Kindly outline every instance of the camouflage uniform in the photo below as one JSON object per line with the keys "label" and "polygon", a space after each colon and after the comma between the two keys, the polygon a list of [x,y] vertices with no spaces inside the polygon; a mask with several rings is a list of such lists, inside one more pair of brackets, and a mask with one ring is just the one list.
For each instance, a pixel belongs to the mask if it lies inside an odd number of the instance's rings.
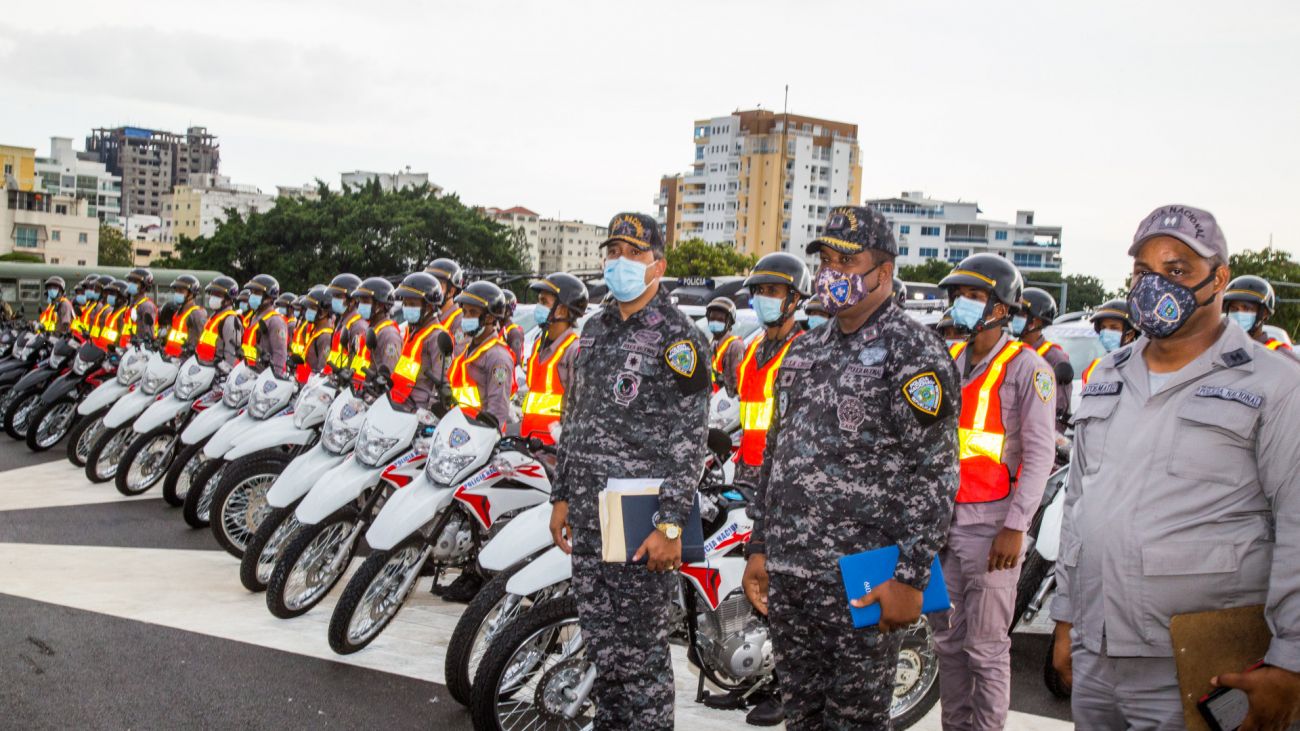
{"label": "camouflage uniform", "polygon": [[580,623],[598,671],[594,692],[597,729],[671,728],[673,724],[673,680],[667,637],[672,597],[678,578],[672,573],[651,573],[642,565],[609,564],[602,561],[597,497],[609,478],[661,478],[661,520],[682,525],[689,512],[705,461],[710,380],[707,343],[692,323],[661,290],[644,308],[624,321],[615,305],[587,323],[579,342],[573,382],[565,395],[558,472],[552,500],[570,502],[569,520],[573,530],[573,586],[580,611]]}

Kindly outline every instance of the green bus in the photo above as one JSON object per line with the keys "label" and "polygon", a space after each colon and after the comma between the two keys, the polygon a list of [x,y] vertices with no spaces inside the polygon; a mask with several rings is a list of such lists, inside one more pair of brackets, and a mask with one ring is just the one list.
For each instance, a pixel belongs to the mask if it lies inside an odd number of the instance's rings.
{"label": "green bus", "polygon": [[[124,279],[133,267],[93,267],[50,265],[38,263],[0,262],[0,298],[12,308],[15,314],[27,320],[34,320],[46,305],[44,281],[51,276],[61,276],[68,285],[68,297],[72,296],[71,289],[89,274],[105,274]],[[154,291],[150,293],[155,303],[162,304],[158,296],[159,289],[165,291],[172,281],[181,274],[193,274],[204,286],[222,273],[214,271],[198,270],[151,269],[154,276]]]}

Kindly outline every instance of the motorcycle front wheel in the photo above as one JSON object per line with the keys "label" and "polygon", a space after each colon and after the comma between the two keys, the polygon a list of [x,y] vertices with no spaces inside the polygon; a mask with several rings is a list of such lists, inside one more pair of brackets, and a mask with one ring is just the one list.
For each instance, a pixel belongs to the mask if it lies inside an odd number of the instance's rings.
{"label": "motorcycle front wheel", "polygon": [[12,438],[16,440],[26,440],[28,430],[31,422],[31,418],[40,406],[40,389],[31,389],[15,394],[10,400],[2,415],[4,431]]}
{"label": "motorcycle front wheel", "polygon": [[101,432],[87,455],[85,469],[86,478],[93,483],[106,482],[114,478],[118,469],[121,456],[131,440],[135,435],[129,422],[113,429],[106,428]]}
{"label": "motorcycle front wheel", "polygon": [[206,456],[202,453],[207,440],[202,440],[194,444],[188,445],[178,444],[180,451],[172,461],[163,479],[162,491],[164,500],[172,507],[183,507],[190,485],[198,470],[206,461]]}
{"label": "motorcycle front wheel", "polygon": [[127,496],[139,495],[148,490],[164,476],[170,464],[178,437],[174,429],[169,426],[163,426],[136,437],[127,448],[121,459],[115,478],[115,485],[120,493]]}
{"label": "motorcycle front wheel", "polygon": [[208,459],[193,473],[182,509],[183,518],[191,528],[199,529],[208,527],[212,511],[215,490],[220,481],[227,463],[220,459]]}
{"label": "motorcycle front wheel", "polygon": [[26,442],[29,449],[34,452],[43,452],[53,447],[69,433],[76,417],[76,401],[69,397],[38,406],[30,419],[30,425],[27,431]]}
{"label": "motorcycle front wheel", "polygon": [[273,615],[282,619],[294,618],[307,612],[320,602],[341,578],[347,568],[356,544],[348,541],[359,520],[358,512],[353,506],[346,506],[317,524],[300,525],[296,534],[277,561],[267,585],[266,605]]}
{"label": "motorcycle front wheel", "polygon": [[79,468],[84,468],[90,450],[104,429],[103,421],[107,408],[94,413],[78,417],[71,428],[66,447],[67,457],[70,463]]}
{"label": "motorcycle front wheel", "polygon": [[210,526],[219,545],[234,557],[242,559],[248,543],[271,510],[266,501],[266,493],[290,461],[287,454],[255,454],[231,462],[226,468],[212,496]]}
{"label": "motorcycle front wheel", "polygon": [[938,702],[940,690],[938,680],[938,657],[931,626],[926,618],[922,618],[904,631],[902,645],[896,668],[894,696],[891,706],[891,719],[895,729],[906,729],[920,721]]}
{"label": "motorcycle front wheel", "polygon": [[265,517],[247,544],[241,561],[240,574],[241,584],[249,591],[255,593],[266,591],[269,580],[280,555],[296,533],[300,525],[295,516],[296,502],[284,508],[275,508]]}
{"label": "motorcycle front wheel", "polygon": [[345,655],[359,651],[376,639],[394,618],[415,586],[421,569],[430,554],[418,533],[389,551],[377,551],[369,555],[349,581],[333,612],[328,630],[329,645],[337,654]]}

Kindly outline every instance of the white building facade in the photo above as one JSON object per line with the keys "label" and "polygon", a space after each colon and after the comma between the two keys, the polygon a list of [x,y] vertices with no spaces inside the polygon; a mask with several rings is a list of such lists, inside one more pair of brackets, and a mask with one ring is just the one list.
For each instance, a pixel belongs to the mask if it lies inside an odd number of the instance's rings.
{"label": "white building facade", "polygon": [[392,173],[368,171],[354,171],[341,173],[341,182],[343,190],[363,187],[371,181],[378,181],[381,191],[388,192],[428,185],[434,195],[442,194],[443,188],[435,183],[431,183],[427,173],[412,172],[409,166],[405,170]]}
{"label": "white building facade", "polygon": [[977,202],[947,201],[928,198],[920,191],[903,192],[899,197],[866,200],[864,204],[883,214],[890,223],[899,248],[898,265],[919,264],[934,258],[954,264],[975,253],[993,253],[1008,259],[1023,271],[1061,271],[1061,227],[1038,224],[1032,210],[1017,210],[1014,222],[981,218]]}
{"label": "white building facade", "polygon": [[525,264],[532,272],[540,272],[540,218],[538,214],[520,205],[507,209],[501,209],[493,207],[483,209],[484,214],[489,218],[511,229],[523,244],[525,251]]}
{"label": "white building facade", "polygon": [[0,177],[0,193],[5,197],[0,212],[0,254],[17,252],[35,255],[45,263],[69,266],[95,266],[98,261],[99,229],[100,223],[96,215],[91,215],[88,200],[65,194],[53,195],[43,191],[23,191],[5,187],[5,180]]}
{"label": "white building facade", "polygon": [[608,227],[583,222],[548,219],[540,219],[539,224],[539,272],[546,274],[563,271],[575,274],[582,273],[599,273],[603,267],[603,253],[599,247],[607,239]]}
{"label": "white building facade", "polygon": [[73,196],[87,202],[88,215],[95,217],[102,223],[121,228],[120,217],[121,212],[122,182],[120,177],[109,172],[104,163],[98,162],[92,154],[74,151],[71,137],[52,137],[50,156],[36,158],[35,168],[39,183],[47,193],[57,196]]}

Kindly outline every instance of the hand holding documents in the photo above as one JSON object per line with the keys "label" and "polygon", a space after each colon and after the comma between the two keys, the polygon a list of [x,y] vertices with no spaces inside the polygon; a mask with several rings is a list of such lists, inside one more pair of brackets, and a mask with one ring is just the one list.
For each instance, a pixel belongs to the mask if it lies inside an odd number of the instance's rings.
{"label": "hand holding documents", "polygon": [[[599,498],[599,512],[602,542],[602,559],[607,562],[630,563],[634,552],[655,529],[655,517],[659,509],[659,491],[662,479],[621,479],[611,478]],[[704,561],[702,527],[697,501],[682,528],[682,563]]]}
{"label": "hand holding documents", "polygon": [[[870,593],[872,589],[893,578],[898,561],[899,551],[897,545],[845,556],[838,560],[848,602]],[[922,613],[945,611],[951,607],[938,557],[932,563],[930,579],[923,593]],[[861,608],[849,606],[855,628],[863,628],[879,624],[881,617],[881,607],[876,603]]]}

